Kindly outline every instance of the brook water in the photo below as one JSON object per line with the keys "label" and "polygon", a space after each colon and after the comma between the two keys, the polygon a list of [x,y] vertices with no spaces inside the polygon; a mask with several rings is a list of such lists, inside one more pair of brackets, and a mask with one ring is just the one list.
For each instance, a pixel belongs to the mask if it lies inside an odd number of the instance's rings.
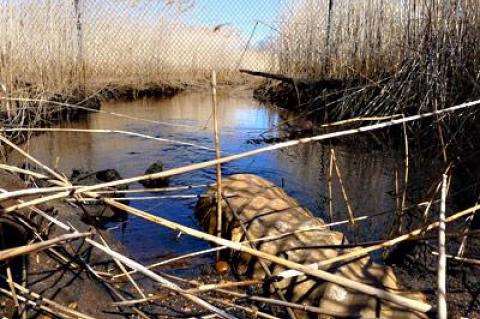
{"label": "brook water", "polygon": [[[125,178],[143,174],[147,167],[160,159],[168,169],[213,159],[216,154],[212,151],[116,134],[53,132],[35,136],[24,146],[36,157],[51,167],[55,167],[69,176],[73,169],[91,170],[116,169]],[[131,102],[104,103],[101,110],[180,125],[170,126],[95,113],[87,115],[72,123],[64,123],[62,127],[93,129],[106,129],[132,131],[168,139],[173,139],[213,148],[213,139],[211,113],[211,99],[209,93],[184,93],[168,99],[144,99]],[[292,196],[318,216],[328,221],[328,188],[327,180],[329,167],[330,145],[315,143],[263,154],[223,165],[223,174],[248,173],[257,174],[280,185]],[[384,153],[345,146],[334,146],[346,191],[356,216],[368,215],[395,209],[395,158],[387,157]],[[278,110],[260,104],[247,95],[238,97],[219,96],[221,136],[221,147],[224,154],[235,154],[263,146],[248,141],[259,138],[260,133],[278,124],[282,119]],[[207,243],[171,231],[131,215],[126,223],[112,226],[111,232],[124,243],[133,257],[146,262],[159,257],[178,254],[208,248]],[[159,199],[146,201],[132,201],[130,205],[194,228],[199,228],[192,213],[197,199]],[[354,231],[361,240],[378,240],[393,220],[393,213],[372,220],[359,223],[355,230],[347,226],[340,229],[353,239]],[[209,184],[215,182],[215,167],[171,178],[170,186]],[[333,190],[334,221],[345,220],[348,216],[343,196],[337,180],[335,180]],[[196,189],[182,192],[128,194],[136,197],[183,194],[202,194],[206,189]],[[141,188],[141,184],[133,184],[130,188]],[[201,129],[206,123],[210,123],[207,130]]]}

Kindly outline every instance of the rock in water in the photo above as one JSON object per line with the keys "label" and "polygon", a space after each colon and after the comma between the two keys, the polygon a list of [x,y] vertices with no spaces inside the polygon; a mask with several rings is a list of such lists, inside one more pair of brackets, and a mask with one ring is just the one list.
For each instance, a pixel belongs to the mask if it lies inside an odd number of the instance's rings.
{"label": "rock in water", "polygon": [[[169,178],[159,178],[161,179],[149,180],[145,180],[140,182],[144,187],[149,188],[160,188],[168,186],[169,182]],[[164,169],[163,163],[159,161],[158,161],[153,164],[145,171],[145,175],[149,175],[162,172]]]}
{"label": "rock in water", "polygon": [[97,179],[102,181],[105,182],[109,182],[122,179],[122,177],[117,170],[113,169],[106,169],[108,170],[97,171],[95,175]]}
{"label": "rock in water", "polygon": [[[74,169],[70,179],[74,185],[78,185],[89,186],[122,179],[122,177],[116,169],[108,169],[95,172],[78,170]],[[89,218],[94,218],[98,223],[102,224],[115,221],[121,221],[126,220],[127,214],[123,211],[101,203],[94,202],[94,203],[83,205],[88,216],[85,221],[89,223]],[[128,186],[124,185],[106,189],[113,192],[109,193],[101,194],[105,197],[121,198],[126,196],[122,193],[112,193],[114,192],[128,189]],[[122,201],[122,203],[128,204],[128,201]]]}

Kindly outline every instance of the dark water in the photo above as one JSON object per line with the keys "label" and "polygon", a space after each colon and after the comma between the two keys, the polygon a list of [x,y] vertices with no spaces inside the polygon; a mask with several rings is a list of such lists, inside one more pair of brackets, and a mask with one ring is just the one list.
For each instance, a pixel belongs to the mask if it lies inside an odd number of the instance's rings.
{"label": "dark water", "polygon": [[[161,160],[167,169],[213,159],[216,155],[212,151],[115,134],[55,132],[42,134],[33,138],[26,146],[32,154],[51,167],[55,167],[69,176],[73,168],[86,170],[117,169],[124,178],[143,174],[146,168],[155,161]],[[146,99],[128,102],[104,103],[103,110],[151,120],[171,123],[180,126],[170,126],[101,114],[91,114],[77,122],[63,125],[65,127],[125,130],[212,147],[211,102],[209,93],[184,93],[169,99]],[[315,214],[328,220],[327,179],[331,146],[316,143],[268,153],[230,163],[223,166],[223,174],[246,173],[257,174],[283,186],[286,191]],[[338,162],[355,216],[368,215],[394,209],[395,169],[395,158],[387,157],[381,152],[367,151],[345,146],[335,146]],[[279,123],[281,118],[277,110],[261,105],[249,96],[234,97],[220,96],[221,147],[225,154],[235,154],[263,146],[247,143],[249,139],[258,138],[260,133]],[[136,217],[130,217],[128,222],[111,230],[128,248],[133,257],[146,261],[161,256],[197,250],[208,247],[207,243],[176,233]],[[131,201],[133,206],[194,228],[198,227],[192,211],[197,199],[158,199],[149,201]],[[358,238],[365,240],[378,240],[391,223],[392,214],[360,223],[355,230],[346,227],[340,228],[352,239],[354,230]],[[215,183],[215,168],[210,168],[171,178],[170,186]],[[335,181],[333,194],[334,220],[346,220],[348,215],[340,187]],[[132,194],[137,197],[182,194],[201,194],[205,189],[187,191],[164,194],[152,193]],[[207,130],[199,129],[207,123],[211,124]],[[133,184],[130,188],[141,188],[141,184]]]}

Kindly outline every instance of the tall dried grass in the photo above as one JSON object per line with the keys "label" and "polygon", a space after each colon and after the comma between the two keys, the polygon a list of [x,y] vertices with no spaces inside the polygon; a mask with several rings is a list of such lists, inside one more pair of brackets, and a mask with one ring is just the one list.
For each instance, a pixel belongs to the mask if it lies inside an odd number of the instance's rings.
{"label": "tall dried grass", "polygon": [[312,78],[357,79],[373,88],[363,89],[361,94],[344,96],[333,112],[336,118],[367,115],[405,113],[404,105],[417,105],[414,111],[418,112],[419,108],[434,109],[453,104],[479,95],[479,52],[478,45],[480,38],[480,2],[475,0],[403,0],[399,1],[381,0],[304,0],[297,2],[296,9],[284,12],[285,22],[282,27],[282,33],[278,40],[277,54],[281,73]]}
{"label": "tall dried grass", "polygon": [[236,70],[241,58],[243,66],[255,69],[268,68],[268,60],[265,54],[252,48],[244,52],[247,39],[232,27],[227,26],[214,31],[213,27],[190,26],[180,21],[184,12],[171,4],[175,2],[147,1],[135,3],[130,1],[74,0],[0,0],[0,81],[10,88],[21,88],[31,85],[43,92],[74,92],[79,89],[93,91],[107,85],[126,86],[137,90],[152,84],[161,84],[167,82],[193,82],[208,77],[213,67],[221,74]]}

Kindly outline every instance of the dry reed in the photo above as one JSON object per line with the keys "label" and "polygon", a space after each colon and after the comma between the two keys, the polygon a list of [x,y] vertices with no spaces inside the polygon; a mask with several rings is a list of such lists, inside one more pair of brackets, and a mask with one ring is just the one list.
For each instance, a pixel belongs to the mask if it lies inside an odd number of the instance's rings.
{"label": "dry reed", "polygon": [[[314,100],[309,107],[324,111],[327,115],[319,113],[319,119],[342,120],[360,117],[390,116],[397,114],[413,114],[426,111],[435,111],[480,95],[478,58],[479,27],[477,23],[480,17],[480,3],[474,0],[456,1],[435,0],[431,1],[411,0],[400,1],[380,0],[300,0],[283,12],[283,20],[277,40],[278,72],[284,75],[313,79],[340,79],[344,84],[334,103],[316,98],[321,93],[313,95]],[[448,132],[443,119],[437,118],[434,133],[438,138],[442,153],[446,159],[445,138],[443,131]]]}
{"label": "dry reed", "polygon": [[224,74],[236,70],[240,59],[244,67],[266,69],[270,62],[265,53],[252,47],[245,51],[247,40],[236,27],[228,25],[214,31],[213,27],[193,25],[186,22],[189,12],[181,11],[163,1],[154,2],[144,1],[133,6],[129,1],[107,2],[96,0],[80,0],[40,1],[24,0],[20,1],[2,0],[0,4],[0,35],[0,53],[2,65],[0,73],[0,82],[6,85],[8,95],[28,87],[30,91],[36,91],[45,96],[53,92],[75,93],[75,90],[86,90],[90,92],[107,87],[117,86],[137,89],[148,88],[153,84],[194,83],[208,78],[210,71],[213,67]]}

